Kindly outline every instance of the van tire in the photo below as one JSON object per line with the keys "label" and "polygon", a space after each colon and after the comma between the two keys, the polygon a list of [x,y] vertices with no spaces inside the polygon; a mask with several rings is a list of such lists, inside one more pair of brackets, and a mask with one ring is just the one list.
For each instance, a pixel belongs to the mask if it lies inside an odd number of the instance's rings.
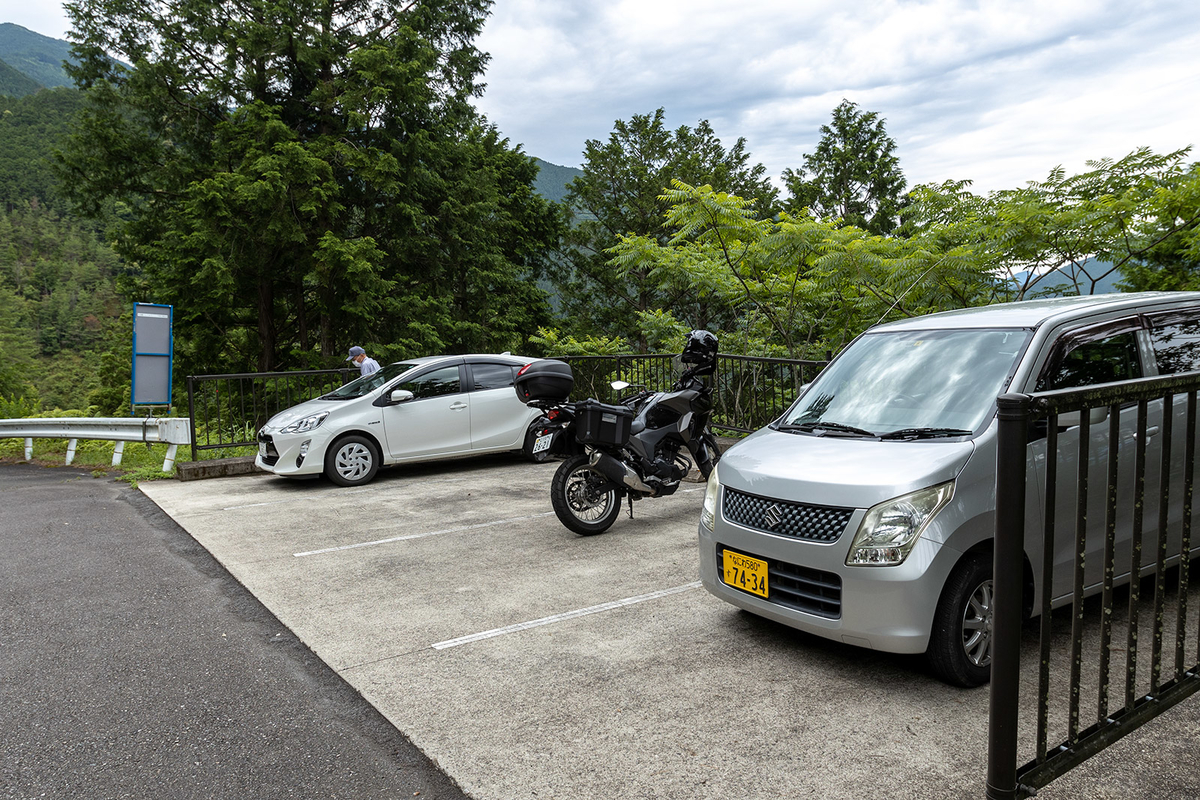
{"label": "van tire", "polygon": [[945,682],[962,687],[977,687],[990,681],[993,642],[992,633],[994,605],[993,598],[993,568],[991,554],[986,551],[966,555],[956,566],[947,580],[934,616],[926,658],[934,674]]}

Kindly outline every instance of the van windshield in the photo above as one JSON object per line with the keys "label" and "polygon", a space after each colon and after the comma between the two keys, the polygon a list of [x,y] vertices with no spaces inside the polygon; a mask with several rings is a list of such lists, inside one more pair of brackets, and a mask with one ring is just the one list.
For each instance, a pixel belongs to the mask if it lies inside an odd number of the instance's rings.
{"label": "van windshield", "polygon": [[364,396],[419,365],[411,363],[394,363],[383,367],[369,375],[358,378],[327,394],[320,396],[320,400],[345,400]]}
{"label": "van windshield", "polygon": [[803,396],[773,427],[828,435],[871,436],[893,439],[950,437],[971,434],[983,424],[993,408],[996,397],[1005,390],[1033,332],[1023,329],[961,329],[921,331],[885,331],[864,334],[822,372]]}

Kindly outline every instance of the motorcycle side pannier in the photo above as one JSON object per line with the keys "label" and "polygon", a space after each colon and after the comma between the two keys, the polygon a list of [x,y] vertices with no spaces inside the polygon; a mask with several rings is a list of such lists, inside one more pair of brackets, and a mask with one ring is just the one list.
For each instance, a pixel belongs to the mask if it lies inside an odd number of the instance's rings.
{"label": "motorcycle side pannier", "polygon": [[631,409],[625,406],[608,405],[590,398],[577,404],[575,421],[576,439],[582,444],[622,446],[628,442],[634,413]]}
{"label": "motorcycle side pannier", "polygon": [[566,362],[550,359],[545,359],[530,363],[520,371],[514,382],[514,388],[519,399],[526,404],[535,401],[554,403],[565,402],[573,388],[573,372]]}

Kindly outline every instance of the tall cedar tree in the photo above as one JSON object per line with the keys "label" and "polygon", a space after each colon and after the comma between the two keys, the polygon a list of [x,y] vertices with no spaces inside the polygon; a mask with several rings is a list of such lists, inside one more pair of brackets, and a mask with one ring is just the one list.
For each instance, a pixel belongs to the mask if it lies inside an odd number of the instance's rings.
{"label": "tall cedar tree", "polygon": [[548,311],[544,295],[524,275],[561,231],[561,215],[529,189],[537,167],[480,119],[471,104],[486,57],[472,45],[488,12],[490,0],[169,0],[80,0],[67,4],[77,65],[70,72],[90,101],[58,161],[65,189],[86,213],[99,214],[106,199],[121,200],[122,223],[114,236],[115,247],[139,272],[128,292],[143,300],[174,304],[185,369],[223,371],[327,363],[352,344],[366,344],[383,357],[517,347]]}
{"label": "tall cedar tree", "polygon": [[645,270],[617,270],[609,263],[620,236],[660,236],[664,242],[672,235],[664,226],[668,205],[662,197],[675,179],[752,199],[755,212],[768,217],[778,196],[760,164],[750,166],[744,138],[726,150],[707,121],[669,131],[664,123],[665,111],[661,108],[648,115],[634,115],[629,121],[617,120],[607,142],[587,140],[582,176],[572,180],[566,201],[576,223],[569,235],[571,268],[550,273],[562,303],[561,313],[575,332],[622,336],[644,349],[647,344],[637,314],[665,308],[694,327],[712,324],[711,309],[695,307],[695,295],[684,287],[674,289],[657,281]]}
{"label": "tall cedar tree", "polygon": [[836,219],[875,234],[889,234],[899,225],[906,183],[895,154],[896,142],[886,133],[884,120],[875,112],[860,111],[855,103],[844,100],[833,112],[831,125],[821,126],[822,137],[814,153],[805,155],[803,169],[784,171],[783,178],[790,196],[786,204],[789,211],[795,214],[807,207],[819,219]]}

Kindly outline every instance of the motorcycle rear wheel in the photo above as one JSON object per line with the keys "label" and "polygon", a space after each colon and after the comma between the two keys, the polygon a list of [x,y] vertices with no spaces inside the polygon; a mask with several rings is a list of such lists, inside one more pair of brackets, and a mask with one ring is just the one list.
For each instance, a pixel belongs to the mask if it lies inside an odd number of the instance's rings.
{"label": "motorcycle rear wheel", "polygon": [[553,508],[560,522],[571,531],[584,536],[601,534],[608,530],[619,516],[621,496],[606,478],[590,466],[588,455],[578,455],[564,460],[554,475],[551,486],[551,499]]}

